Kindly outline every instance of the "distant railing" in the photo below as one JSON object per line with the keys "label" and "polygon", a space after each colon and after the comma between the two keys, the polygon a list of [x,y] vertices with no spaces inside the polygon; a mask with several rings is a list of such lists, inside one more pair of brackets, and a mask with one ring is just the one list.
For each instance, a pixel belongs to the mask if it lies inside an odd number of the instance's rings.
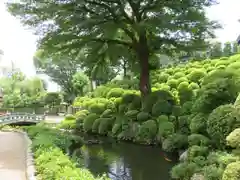
{"label": "distant railing", "polygon": [[41,121],[45,120],[45,115],[39,115],[27,113],[12,113],[10,114],[0,115],[0,124],[8,124],[24,122],[35,123],[39,123]]}

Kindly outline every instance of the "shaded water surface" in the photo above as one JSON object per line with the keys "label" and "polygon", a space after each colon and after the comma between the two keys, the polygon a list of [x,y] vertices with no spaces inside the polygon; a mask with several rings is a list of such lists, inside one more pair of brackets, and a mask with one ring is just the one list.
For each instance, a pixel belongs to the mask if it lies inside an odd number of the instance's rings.
{"label": "shaded water surface", "polygon": [[[170,180],[169,173],[170,169],[175,163],[173,159],[169,155],[167,161],[164,154],[160,148],[148,146],[142,146],[133,144],[125,143],[104,143],[106,144],[94,145],[84,145],[79,149],[75,149],[74,153],[76,157],[80,157],[82,164],[87,168],[95,175],[99,175],[106,174],[113,180]],[[169,161],[170,158],[173,161]]]}

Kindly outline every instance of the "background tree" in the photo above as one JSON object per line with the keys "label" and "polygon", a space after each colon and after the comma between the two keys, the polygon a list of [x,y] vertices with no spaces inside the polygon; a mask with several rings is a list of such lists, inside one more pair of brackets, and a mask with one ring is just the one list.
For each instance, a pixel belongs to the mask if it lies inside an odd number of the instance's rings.
{"label": "background tree", "polygon": [[223,55],[222,44],[221,42],[215,42],[217,43],[213,43],[210,49],[209,55],[211,59],[212,57],[212,59],[221,57]]}
{"label": "background tree", "polygon": [[62,100],[62,99],[59,93],[57,92],[48,92],[45,96],[44,100],[45,104],[49,106],[51,108],[55,106],[61,105],[60,104]]}
{"label": "background tree", "polygon": [[231,42],[226,42],[225,44],[224,42],[223,55],[227,57],[232,55],[232,46]]}
{"label": "background tree", "polygon": [[72,81],[73,85],[74,88],[77,95],[83,96],[84,94],[84,87],[85,89],[88,84],[89,86],[89,79],[85,74],[81,72],[77,72],[73,77]]}
{"label": "background tree", "polygon": [[204,8],[213,5],[216,1],[208,0],[187,0],[183,1],[163,0],[121,0],[117,1],[105,0],[88,0],[56,1],[46,2],[35,0],[31,3],[26,0],[20,0],[20,2],[7,4],[9,11],[15,16],[20,17],[23,23],[35,28],[42,38],[39,42],[39,47],[51,53],[55,53],[59,52],[65,53],[70,52],[78,54],[80,49],[96,46],[113,50],[119,54],[123,51],[135,54],[140,71],[140,90],[143,96],[149,93],[151,90],[149,78],[149,60],[151,56],[157,53],[169,53],[180,50],[203,48],[205,47],[205,39],[213,38],[213,29],[217,27],[214,22],[210,22],[206,17]]}

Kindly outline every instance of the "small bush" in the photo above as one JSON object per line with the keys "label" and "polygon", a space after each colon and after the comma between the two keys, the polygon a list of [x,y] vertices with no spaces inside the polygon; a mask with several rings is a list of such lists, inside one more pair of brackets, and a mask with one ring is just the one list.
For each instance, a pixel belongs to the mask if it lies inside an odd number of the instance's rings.
{"label": "small bush", "polygon": [[175,79],[171,79],[167,81],[167,85],[171,87],[172,88],[177,88],[178,81]]}
{"label": "small bush", "polygon": [[223,169],[221,167],[217,167],[214,163],[213,165],[205,166],[203,169],[204,178],[206,178],[206,180],[220,180],[222,176],[223,172]]}
{"label": "small bush", "polygon": [[193,82],[198,83],[200,79],[204,77],[206,74],[206,72],[202,69],[194,69],[188,76],[189,80]]}
{"label": "small bush", "polygon": [[141,112],[137,114],[137,119],[139,122],[143,122],[148,120],[150,118],[150,114],[146,112]]}
{"label": "small bush", "polygon": [[113,97],[117,98],[122,96],[124,92],[125,91],[121,88],[112,88],[107,94],[107,98],[112,98]]}
{"label": "small bush", "polygon": [[190,127],[191,133],[207,134],[206,133],[206,129],[207,117],[206,115],[202,113],[199,113],[195,115],[190,121]]}
{"label": "small bush", "polygon": [[162,146],[163,150],[169,152],[175,152],[177,150],[186,149],[186,148],[188,144],[188,137],[185,135],[177,133],[175,133],[171,135],[163,141]]}
{"label": "small bush", "polygon": [[237,149],[239,148],[240,150],[240,128],[238,128],[236,129],[229,134],[226,139],[227,143],[227,145],[232,147],[233,148],[237,148]]}
{"label": "small bush", "polygon": [[172,76],[176,79],[178,79],[185,76],[186,75],[182,72],[177,72]]}
{"label": "small bush", "polygon": [[192,90],[196,90],[200,88],[198,84],[193,82],[191,82],[188,87],[188,88]]}
{"label": "small bush", "polygon": [[140,126],[139,131],[137,135],[137,140],[141,142],[143,142],[149,144],[150,144],[155,137],[157,132],[157,126],[155,121],[153,120],[149,120],[145,122]]}
{"label": "small bush", "polygon": [[99,126],[102,119],[103,118],[99,118],[95,120],[92,126],[92,132],[97,133],[98,133]]}
{"label": "small bush", "polygon": [[194,174],[195,173],[199,170],[199,168],[196,163],[191,163],[183,162],[185,163],[181,163],[173,167],[171,171],[171,177],[174,179],[189,180]]}
{"label": "small bush", "polygon": [[172,104],[171,105],[168,101],[160,99],[160,100],[157,101],[153,106],[152,111],[152,115],[156,117],[160,116],[161,115],[170,115],[172,112],[173,107]]}
{"label": "small bush", "polygon": [[131,110],[127,112],[126,111],[125,116],[126,116],[130,118],[131,119],[135,120],[137,118],[137,114],[140,112],[136,110]]}
{"label": "small bush", "polygon": [[174,124],[171,122],[164,122],[160,124],[159,127],[158,135],[161,137],[165,138],[174,133]]}
{"label": "small bush", "polygon": [[106,109],[101,115],[100,117],[104,118],[111,117],[112,113],[112,110],[110,109]]}
{"label": "small bush", "polygon": [[240,178],[240,161],[235,162],[231,163],[226,167],[226,168],[223,174],[222,180],[239,180]]}
{"label": "small bush", "polygon": [[105,105],[102,103],[97,103],[99,104],[94,104],[90,105],[89,110],[91,113],[102,114],[105,110]]}
{"label": "small bush", "polygon": [[127,104],[131,103],[136,95],[132,93],[126,92],[128,93],[125,93],[122,97],[122,102],[123,104]]}
{"label": "small bush", "polygon": [[95,120],[99,118],[99,116],[98,115],[93,113],[94,114],[89,114],[84,120],[83,124],[83,128],[85,132],[88,132],[92,130],[92,126]]}
{"label": "small bush", "polygon": [[120,104],[118,110],[119,113],[124,114],[124,113],[127,109],[127,105],[125,104]]}
{"label": "small bush", "polygon": [[165,123],[163,122],[168,122],[169,118],[168,120],[168,116],[164,115],[162,115],[158,117],[157,120],[158,124]]}
{"label": "small bush", "polygon": [[112,130],[113,122],[114,124],[114,119],[112,118],[101,118],[101,120],[99,126],[98,133],[103,135],[108,133],[108,131]]}
{"label": "small bush", "polygon": [[226,138],[233,130],[239,127],[240,127],[240,119],[236,117],[239,117],[239,112],[235,110],[235,109],[233,105],[222,105],[215,109],[209,116],[207,122],[207,131],[210,137],[213,141],[217,147],[221,148],[225,146]]}
{"label": "small bush", "polygon": [[188,159],[191,160],[198,156],[201,156],[206,157],[208,155],[209,151],[208,147],[203,146],[199,146],[195,145],[191,147],[188,149]]}
{"label": "small bush", "polygon": [[202,146],[208,146],[210,142],[210,140],[206,137],[200,134],[190,134],[192,135],[188,136],[188,140],[189,146],[195,146],[193,145]]}

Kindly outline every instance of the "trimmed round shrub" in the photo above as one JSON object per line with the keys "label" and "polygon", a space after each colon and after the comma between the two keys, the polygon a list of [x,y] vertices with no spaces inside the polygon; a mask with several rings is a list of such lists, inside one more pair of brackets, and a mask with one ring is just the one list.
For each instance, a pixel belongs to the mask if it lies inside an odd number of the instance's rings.
{"label": "trimmed round shrub", "polygon": [[160,125],[160,123],[168,122],[169,118],[168,120],[168,116],[164,115],[160,115],[157,119],[157,121]]}
{"label": "trimmed round shrub", "polygon": [[201,69],[197,69],[193,70],[188,76],[188,79],[191,81],[196,83],[200,81],[199,80],[205,76],[206,74],[205,70]]}
{"label": "trimmed round shrub", "polygon": [[190,117],[192,116],[186,115],[182,115],[184,116],[179,116],[178,119],[178,123],[177,121],[178,125],[178,131],[183,134],[189,134],[190,132],[189,126],[190,122]]}
{"label": "trimmed round shrub", "polygon": [[208,155],[209,151],[208,147],[203,146],[199,146],[196,145],[192,146],[188,149],[188,158],[189,160],[193,160],[195,157],[200,156],[206,157]]}
{"label": "trimmed round shrub", "polygon": [[153,106],[152,111],[152,115],[156,117],[160,116],[161,115],[170,115],[172,112],[173,107],[172,104],[171,105],[168,101],[161,99],[157,101]]}
{"label": "trimmed round shrub", "polygon": [[69,114],[65,116],[64,120],[75,120],[76,119],[74,115],[70,114]]}
{"label": "trimmed round shrub", "polygon": [[183,104],[181,110],[181,114],[184,115],[188,115],[192,113],[192,109],[193,103],[192,101],[188,101],[184,103]]}
{"label": "trimmed round shrub", "polygon": [[180,91],[184,91],[188,90],[189,83],[185,81],[183,82],[182,82],[178,85],[177,90]]}
{"label": "trimmed round shrub", "polygon": [[188,87],[189,89],[196,90],[200,88],[200,87],[197,83],[191,82]]}
{"label": "trimmed round shrub", "polygon": [[205,146],[209,145],[210,141],[208,138],[200,134],[190,134],[192,135],[188,136],[188,140],[189,146],[195,146],[193,145],[201,146]]}
{"label": "trimmed round shrub", "polygon": [[225,147],[226,137],[235,129],[240,127],[240,125],[239,112],[235,109],[233,105],[222,105],[215,109],[209,116],[207,120],[207,131],[210,137],[218,148],[222,148]]}
{"label": "trimmed round shrub", "polygon": [[226,67],[228,68],[231,69],[240,69],[240,63],[239,62],[235,62],[230,64]]}
{"label": "trimmed round shrub", "polygon": [[208,180],[221,180],[222,174],[223,174],[223,170],[222,167],[217,167],[214,163],[213,165],[205,166],[203,169],[203,174],[205,179]]}
{"label": "trimmed round shrub", "polygon": [[158,75],[158,80],[160,83],[164,83],[167,82],[168,79],[170,75],[166,73],[161,73],[159,77]]}
{"label": "trimmed round shrub", "polygon": [[175,79],[170,79],[167,81],[167,85],[171,87],[172,88],[176,88],[178,83],[179,82]]}
{"label": "trimmed round shrub", "polygon": [[127,112],[126,111],[125,116],[127,116],[129,118],[134,120],[137,119],[137,114],[140,112],[136,110],[131,110]]}
{"label": "trimmed round shrub", "polygon": [[169,136],[163,141],[162,146],[163,150],[169,152],[175,152],[177,150],[182,150],[186,149],[186,148],[188,145],[188,137],[186,135],[177,133],[175,133]]}
{"label": "trimmed round shrub", "polygon": [[98,133],[103,135],[108,133],[108,132],[112,130],[113,122],[114,124],[114,119],[112,118],[101,118],[100,125],[99,123]]}
{"label": "trimmed round shrub", "polygon": [[112,110],[110,109],[106,109],[101,115],[100,117],[103,118],[111,117],[112,113]]}
{"label": "trimmed round shrub", "polygon": [[112,88],[107,94],[107,98],[112,98],[113,97],[117,98],[122,96],[124,92],[124,89],[120,88]]}
{"label": "trimmed round shrub", "polygon": [[122,102],[123,104],[127,104],[131,103],[136,95],[132,93],[128,92],[127,92],[123,94],[122,98]]}
{"label": "trimmed round shrub", "polygon": [[182,72],[177,72],[172,76],[176,79],[178,79],[185,76],[186,75]]}
{"label": "trimmed round shrub", "polygon": [[141,107],[141,97],[137,95],[136,94],[133,98],[132,102],[129,104],[128,109],[129,110],[134,110],[138,109],[138,111]]}
{"label": "trimmed round shrub", "polygon": [[137,114],[137,119],[139,122],[143,122],[148,120],[150,118],[150,114],[146,112],[141,112]]}
{"label": "trimmed round shrub", "polygon": [[94,114],[89,114],[84,120],[83,124],[83,128],[85,132],[88,132],[92,130],[92,126],[95,120],[99,118],[99,116],[98,115],[93,113]]}
{"label": "trimmed round shrub", "polygon": [[174,98],[170,92],[162,90],[157,91],[153,92],[150,94],[144,99],[143,106],[142,110],[145,112],[152,112],[153,105],[159,100],[164,100],[171,104],[171,105],[175,105],[175,103],[176,103]]}
{"label": "trimmed round shrub", "polygon": [[95,120],[92,126],[92,132],[97,133],[98,133],[99,126],[102,119],[103,118],[99,118]]}
{"label": "trimmed round shrub", "polygon": [[199,167],[196,163],[190,162],[191,163],[186,162],[182,162],[184,163],[181,163],[173,167],[171,171],[171,176],[173,179],[186,180],[184,179],[188,180],[192,178],[191,177],[195,174],[193,173],[196,173],[198,169],[199,171]]}
{"label": "trimmed round shrub", "polygon": [[222,179],[223,180],[239,180],[240,178],[240,161],[235,162],[231,163],[228,165],[227,166],[223,174]]}
{"label": "trimmed round shrub", "polygon": [[90,105],[89,110],[91,113],[102,114],[105,110],[105,105],[102,103],[97,103],[99,104],[94,104]]}
{"label": "trimmed round shrub", "polygon": [[203,113],[199,113],[195,115],[190,121],[190,127],[191,133],[207,134],[206,133],[206,127],[207,119],[207,115]]}
{"label": "trimmed round shrub", "polygon": [[226,139],[227,143],[227,145],[232,147],[233,148],[237,148],[237,149],[239,148],[240,150],[240,128],[238,128],[236,129],[229,134]]}
{"label": "trimmed round shrub", "polygon": [[143,123],[140,127],[138,132],[137,135],[137,140],[141,142],[143,142],[149,144],[150,144],[155,137],[157,132],[157,126],[155,121],[153,120],[149,120],[145,122],[143,122]]}
{"label": "trimmed round shrub", "polygon": [[158,135],[163,138],[165,138],[174,133],[174,124],[171,122],[164,122],[159,124],[159,128]]}
{"label": "trimmed round shrub", "polygon": [[177,86],[181,83],[184,82],[188,82],[188,79],[186,77],[182,77],[178,79],[177,78],[177,83],[178,81]]}
{"label": "trimmed round shrub", "polygon": [[221,105],[232,103],[234,102],[238,94],[239,89],[237,83],[236,85],[236,81],[229,79],[225,78],[221,78],[215,80],[204,86],[199,90],[198,96],[193,106],[193,110],[196,112],[210,113],[211,111]]}

